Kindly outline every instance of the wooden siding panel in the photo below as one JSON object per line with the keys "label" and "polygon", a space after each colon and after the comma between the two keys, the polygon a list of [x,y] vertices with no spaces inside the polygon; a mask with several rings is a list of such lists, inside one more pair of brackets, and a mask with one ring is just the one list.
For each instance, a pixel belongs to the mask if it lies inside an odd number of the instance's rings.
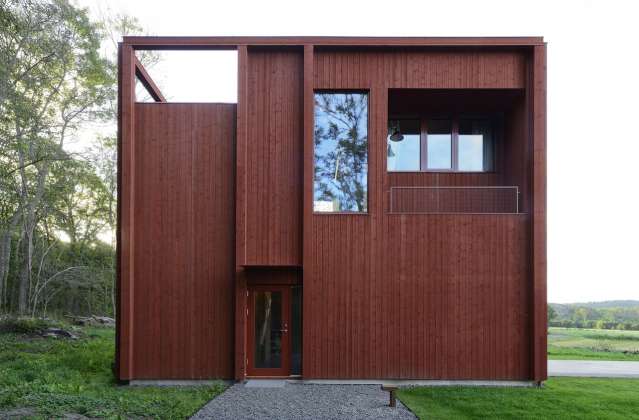
{"label": "wooden siding panel", "polygon": [[[429,88],[526,89],[526,54],[520,51],[458,52],[315,50],[309,47],[305,60],[305,75],[312,75],[314,84],[305,83],[305,117],[304,298],[304,360],[303,373],[306,378],[394,378],[527,380],[532,378],[531,361],[532,356],[529,255],[530,251],[530,215],[388,215],[390,186],[460,186],[503,185],[504,173],[462,174],[387,173],[385,152],[388,111],[388,88]],[[321,215],[312,213],[313,89],[359,89],[369,89],[369,213],[365,215]],[[525,144],[525,131],[520,123],[513,130]]]}
{"label": "wooden siding panel", "polygon": [[441,89],[455,88],[494,89],[520,89],[526,87],[526,56],[518,51],[482,51],[446,50],[442,51],[426,50],[420,51],[410,50],[369,52],[342,50],[322,50],[315,54],[314,81],[316,89],[340,89],[368,88],[377,83],[396,88],[418,88]]}
{"label": "wooden siding panel", "polygon": [[235,106],[211,104],[135,104],[135,190],[137,198],[135,210],[135,246],[134,320],[132,379],[180,379],[229,378],[233,376],[234,218],[234,154]]}
{"label": "wooden siding panel", "polygon": [[[528,280],[526,261],[526,215],[395,215],[384,218],[379,259],[370,260],[371,236],[370,219],[364,216],[317,216],[313,224],[314,241],[309,241],[310,253],[315,256],[304,271],[304,295],[313,297],[305,300],[304,337],[304,377],[309,378],[394,378],[526,380],[530,377],[529,361],[530,353],[526,289]],[[367,315],[365,319],[358,317],[360,305]]]}
{"label": "wooden siding panel", "polygon": [[246,203],[246,237],[244,265],[300,266],[302,262],[302,74],[303,58],[301,50],[287,51],[276,51],[268,49],[249,49],[248,54],[246,103],[248,116],[246,145],[244,151],[246,155],[246,190],[244,199]]}

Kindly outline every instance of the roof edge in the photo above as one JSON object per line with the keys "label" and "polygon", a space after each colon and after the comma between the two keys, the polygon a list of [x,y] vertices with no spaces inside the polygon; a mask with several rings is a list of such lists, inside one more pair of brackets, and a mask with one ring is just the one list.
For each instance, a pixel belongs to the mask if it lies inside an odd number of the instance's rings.
{"label": "roof edge", "polygon": [[543,38],[539,36],[523,37],[358,37],[324,36],[124,36],[123,43],[138,49],[202,48],[223,49],[234,49],[240,45],[275,46],[298,46],[306,45],[329,46],[366,46],[370,47],[399,46],[474,46],[478,47],[487,46],[537,46],[546,44]]}

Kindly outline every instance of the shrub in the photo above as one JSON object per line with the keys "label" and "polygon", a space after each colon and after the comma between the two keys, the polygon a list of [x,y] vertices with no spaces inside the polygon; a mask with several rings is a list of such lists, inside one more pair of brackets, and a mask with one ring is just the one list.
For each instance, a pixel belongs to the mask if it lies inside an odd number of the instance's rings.
{"label": "shrub", "polygon": [[15,317],[7,317],[9,318],[0,319],[0,333],[32,334],[38,334],[50,327],[59,326],[59,324],[51,320],[39,318]]}

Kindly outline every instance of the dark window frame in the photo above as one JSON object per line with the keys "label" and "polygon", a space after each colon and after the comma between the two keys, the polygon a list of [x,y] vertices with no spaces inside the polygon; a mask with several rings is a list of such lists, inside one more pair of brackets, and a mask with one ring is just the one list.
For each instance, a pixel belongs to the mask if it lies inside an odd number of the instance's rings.
{"label": "dark window frame", "polygon": [[[386,162],[386,169],[387,173],[447,173],[470,174],[480,174],[495,173],[497,165],[497,151],[501,128],[499,120],[495,115],[491,115],[468,113],[457,113],[453,114],[425,114],[389,115],[387,125],[390,121],[415,120],[419,120],[420,124],[420,168],[416,170],[389,170]],[[479,119],[487,120],[491,123],[493,137],[492,156],[492,161],[491,168],[487,170],[476,170],[472,171],[464,170],[459,170],[459,158],[458,154],[459,148],[459,125],[460,121],[465,119]],[[449,120],[451,123],[451,169],[429,169],[427,165],[428,163],[428,120]],[[388,134],[385,141],[388,145]]]}

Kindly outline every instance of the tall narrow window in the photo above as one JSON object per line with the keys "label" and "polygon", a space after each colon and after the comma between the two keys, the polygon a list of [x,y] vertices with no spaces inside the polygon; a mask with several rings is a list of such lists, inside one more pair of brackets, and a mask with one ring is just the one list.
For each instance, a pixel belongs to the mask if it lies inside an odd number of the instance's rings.
{"label": "tall narrow window", "polygon": [[314,151],[314,212],[367,212],[368,139],[368,94],[360,92],[317,92],[315,96]]}

